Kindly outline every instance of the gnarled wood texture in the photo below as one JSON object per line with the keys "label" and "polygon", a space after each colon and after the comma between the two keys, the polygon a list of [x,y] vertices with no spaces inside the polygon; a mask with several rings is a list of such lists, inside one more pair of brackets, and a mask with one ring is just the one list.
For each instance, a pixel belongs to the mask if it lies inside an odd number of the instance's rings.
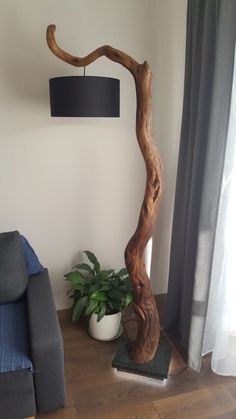
{"label": "gnarled wood texture", "polygon": [[125,262],[131,279],[134,292],[134,307],[138,321],[138,334],[130,357],[137,363],[144,363],[153,359],[159,342],[160,332],[160,327],[159,318],[156,305],[152,291],[150,281],[146,272],[143,260],[143,254],[148,241],[152,235],[157,214],[158,206],[162,193],[162,163],[158,152],[154,145],[152,133],[151,84],[152,75],[149,65],[146,61],[141,65],[131,57],[123,52],[106,45],[97,49],[85,57],[80,58],[73,56],[59,48],[55,39],[55,25],[49,25],[47,29],[47,42],[50,49],[57,57],[70,64],[77,67],[84,67],[90,64],[100,57],[105,56],[109,59],[122,65],[133,75],[135,81],[137,100],[136,123],[136,130],[137,138],[141,152],[145,161],[147,176],[145,193],[136,230],[134,234],[131,238],[125,250]]}

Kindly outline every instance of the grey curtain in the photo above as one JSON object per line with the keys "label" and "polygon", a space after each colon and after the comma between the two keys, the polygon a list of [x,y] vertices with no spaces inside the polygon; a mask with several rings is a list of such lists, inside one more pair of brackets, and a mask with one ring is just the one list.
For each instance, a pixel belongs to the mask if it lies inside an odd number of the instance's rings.
{"label": "grey curtain", "polygon": [[210,281],[216,224],[217,220],[228,127],[231,97],[235,49],[236,25],[236,0],[188,0],[185,78],[183,114],[177,178],[171,249],[169,281],[165,320],[166,329],[177,331],[181,337],[183,345],[189,352],[189,364],[198,371],[201,364],[201,352]]}

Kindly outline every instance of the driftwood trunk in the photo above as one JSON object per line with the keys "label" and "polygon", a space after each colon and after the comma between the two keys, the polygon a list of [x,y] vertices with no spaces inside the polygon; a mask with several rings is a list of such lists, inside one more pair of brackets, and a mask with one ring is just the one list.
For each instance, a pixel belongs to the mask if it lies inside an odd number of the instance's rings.
{"label": "driftwood trunk", "polygon": [[158,207],[162,194],[162,164],[157,150],[154,145],[152,133],[151,85],[152,74],[149,65],[146,61],[141,65],[131,57],[121,51],[108,46],[103,46],[97,49],[85,57],[81,58],[73,56],[59,48],[55,39],[55,25],[50,25],[47,29],[47,42],[50,49],[57,57],[70,64],[77,67],[83,67],[89,65],[101,56],[105,56],[109,59],[122,65],[131,72],[135,81],[137,100],[136,125],[136,131],[138,143],[145,162],[147,175],[145,194],[141,208],[138,224],[135,233],[131,238],[125,250],[125,262],[131,279],[134,292],[134,308],[137,316],[138,324],[138,330],[137,337],[132,350],[131,357],[136,363],[144,363],[153,359],[159,342],[160,330],[159,317],[149,278],[146,272],[143,260],[143,254],[148,241],[152,235],[157,214]]}

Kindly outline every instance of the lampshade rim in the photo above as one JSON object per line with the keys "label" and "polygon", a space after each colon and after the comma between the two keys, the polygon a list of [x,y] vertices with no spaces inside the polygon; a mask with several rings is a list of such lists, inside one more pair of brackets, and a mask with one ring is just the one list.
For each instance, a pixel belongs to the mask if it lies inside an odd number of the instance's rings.
{"label": "lampshade rim", "polygon": [[49,81],[51,80],[64,79],[73,79],[78,78],[83,79],[87,78],[86,79],[90,78],[91,79],[106,79],[115,80],[119,82],[120,82],[120,79],[115,78],[111,77],[103,76],[83,75],[76,75],[72,76],[59,76],[50,78]]}

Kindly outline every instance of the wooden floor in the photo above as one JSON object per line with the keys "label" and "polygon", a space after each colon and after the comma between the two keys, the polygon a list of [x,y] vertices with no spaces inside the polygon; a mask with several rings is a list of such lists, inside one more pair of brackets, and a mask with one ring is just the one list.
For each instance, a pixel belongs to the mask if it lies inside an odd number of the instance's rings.
{"label": "wooden floor", "polygon": [[[60,322],[64,339],[65,361],[65,370],[67,393],[67,401],[65,409],[49,414],[36,416],[42,419],[156,419],[168,418],[172,419],[198,419],[213,418],[236,419],[236,378],[222,377],[214,374],[210,369],[210,362],[209,357],[204,358],[201,372],[197,373],[188,368],[185,368],[185,364],[176,349],[173,350],[168,380],[163,382],[126,373],[118,372],[111,368],[111,362],[120,340],[109,342],[102,342],[91,339],[88,335],[85,324],[73,325],[70,319],[70,312],[66,310],[59,313]],[[135,322],[126,322],[126,327],[130,336],[135,333]],[[131,311],[127,318],[133,318]]]}

